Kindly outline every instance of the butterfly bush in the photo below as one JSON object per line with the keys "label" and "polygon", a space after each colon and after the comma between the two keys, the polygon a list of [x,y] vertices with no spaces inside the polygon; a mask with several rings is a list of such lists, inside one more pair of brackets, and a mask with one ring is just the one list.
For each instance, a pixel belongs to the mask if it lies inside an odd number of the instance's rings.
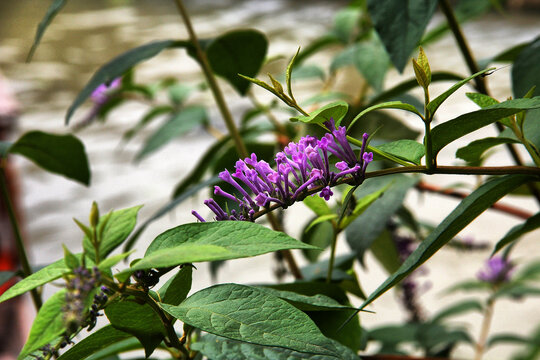
{"label": "butterfly bush", "polygon": [[[218,186],[214,187],[214,195],[220,196],[238,203],[238,209],[233,209],[227,212],[213,199],[204,200],[204,204],[214,213],[216,221],[230,220],[249,221],[254,221],[256,212],[262,207],[267,208],[274,204],[285,209],[297,201],[301,201],[310,191],[320,187],[319,196],[328,201],[333,194],[331,188],[341,179],[347,177],[356,184],[361,184],[365,178],[365,173],[367,166],[373,159],[373,154],[365,151],[368,138],[368,134],[364,134],[361,148],[357,158],[346,137],[346,128],[341,126],[336,129],[334,119],[323,123],[329,129],[334,129],[329,133],[325,134],[321,139],[310,135],[302,137],[298,143],[291,142],[282,151],[277,153],[275,157],[276,170],[263,160],[258,160],[254,153],[248,158],[236,162],[235,171],[231,173],[227,168],[219,174],[219,178],[231,185],[238,191],[240,197],[225,191]],[[340,160],[335,165],[336,171],[332,171],[329,159],[331,154]],[[195,211],[191,212],[200,222],[205,222],[204,218]]]}

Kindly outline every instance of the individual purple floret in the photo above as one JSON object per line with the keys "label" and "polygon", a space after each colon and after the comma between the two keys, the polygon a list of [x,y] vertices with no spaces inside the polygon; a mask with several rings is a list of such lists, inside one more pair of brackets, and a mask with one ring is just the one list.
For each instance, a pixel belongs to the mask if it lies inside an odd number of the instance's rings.
{"label": "individual purple floret", "polygon": [[[333,194],[331,187],[337,184],[338,180],[346,177],[352,179],[356,185],[363,182],[367,165],[373,160],[373,154],[365,152],[368,134],[364,134],[362,145],[358,157],[354,152],[346,138],[346,129],[342,127],[335,128],[335,124],[333,118],[324,125],[332,131],[320,139],[309,135],[301,138],[298,143],[289,143],[282,152],[278,152],[275,157],[276,170],[263,160],[258,160],[255,153],[250,157],[236,162],[235,171],[224,170],[219,174],[219,178],[233,187],[237,191],[238,195],[231,194],[215,185],[214,195],[224,197],[238,204],[238,209],[234,209],[227,212],[212,198],[203,202],[214,212],[216,221],[227,220],[254,221],[254,215],[262,207],[267,207],[276,204],[283,208],[287,208],[295,202],[303,200],[310,190],[320,186],[319,197],[329,200]],[[335,165],[337,172],[331,171],[329,158],[331,154],[339,160]],[[204,222],[204,218],[195,211],[191,212],[199,221]]]}
{"label": "individual purple floret", "polygon": [[97,104],[103,104],[107,101],[109,97],[109,93],[119,87],[121,83],[121,78],[116,78],[108,84],[105,83],[100,85],[92,92],[91,97],[92,101]]}
{"label": "individual purple floret", "polygon": [[506,259],[502,257],[494,257],[486,261],[485,265],[485,269],[478,272],[477,277],[480,281],[488,282],[494,284],[509,281],[514,265]]}

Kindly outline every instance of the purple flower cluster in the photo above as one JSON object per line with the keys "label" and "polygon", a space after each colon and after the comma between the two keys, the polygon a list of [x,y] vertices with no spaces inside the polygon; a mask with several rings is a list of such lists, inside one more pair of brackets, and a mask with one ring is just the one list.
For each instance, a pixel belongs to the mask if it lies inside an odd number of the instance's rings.
{"label": "purple flower cluster", "polygon": [[482,281],[494,284],[509,281],[512,272],[514,268],[514,266],[511,262],[506,259],[502,257],[494,257],[485,262],[486,268],[478,272],[477,278]]}
{"label": "purple flower cluster", "polygon": [[[330,120],[324,124],[329,129],[333,129],[331,133],[327,133],[321,139],[311,136],[305,136],[297,143],[290,142],[282,152],[277,153],[275,158],[276,170],[272,169],[266,161],[257,159],[256,153],[249,158],[237,161],[234,174],[226,170],[219,174],[219,178],[233,186],[240,193],[240,198],[223,190],[219,186],[215,186],[214,194],[232,200],[238,204],[238,209],[233,209],[226,213],[214,199],[209,199],[204,202],[213,212],[217,221],[228,220],[253,221],[255,213],[262,207],[268,207],[273,204],[278,204],[281,208],[286,208],[295,202],[300,201],[306,196],[308,191],[318,186],[322,187],[318,195],[328,201],[333,194],[331,187],[335,185],[339,179],[348,176],[358,185],[363,182],[367,165],[373,160],[373,154],[365,151],[368,134],[364,134],[359,156],[357,157],[346,138],[346,130],[343,126],[335,129],[334,121]],[[329,156],[334,155],[340,161],[335,164],[337,172],[331,171]],[[191,212],[199,221],[206,221],[195,211]]]}
{"label": "purple flower cluster", "polygon": [[[101,275],[99,271],[96,267],[91,271],[82,266],[73,270],[73,277],[69,279],[66,285],[66,302],[63,310],[64,316],[64,321],[68,330],[68,334],[76,332],[79,327],[89,324],[95,324],[95,319],[98,315],[98,311],[97,304],[91,304],[96,306],[91,308],[88,319],[86,317],[86,302],[89,295],[99,283]],[[101,294],[94,299],[96,303],[99,299],[99,305],[103,302],[101,297],[107,295]],[[103,299],[106,301],[106,297]]]}
{"label": "purple flower cluster", "polygon": [[107,102],[109,98],[110,93],[114,90],[120,87],[121,83],[121,78],[116,78],[108,84],[105,83],[98,86],[92,93],[90,97],[94,103],[101,105]]}

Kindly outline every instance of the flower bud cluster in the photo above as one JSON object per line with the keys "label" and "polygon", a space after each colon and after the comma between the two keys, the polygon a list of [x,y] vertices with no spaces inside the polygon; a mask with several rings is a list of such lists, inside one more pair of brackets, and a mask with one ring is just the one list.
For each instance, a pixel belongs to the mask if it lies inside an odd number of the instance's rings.
{"label": "flower bud cluster", "polygon": [[[309,190],[320,186],[319,196],[328,201],[333,194],[331,188],[342,178],[349,177],[357,184],[362,183],[365,178],[366,167],[373,159],[373,154],[365,151],[369,134],[364,134],[360,152],[357,158],[346,137],[346,131],[344,127],[335,128],[334,120],[324,123],[328,129],[334,129],[331,133],[327,133],[321,139],[311,136],[302,137],[298,143],[289,143],[282,152],[277,153],[275,159],[276,167],[275,171],[265,160],[257,160],[256,154],[252,154],[250,158],[237,161],[234,174],[225,169],[218,177],[234,187],[240,195],[239,197],[223,190],[219,186],[215,186],[214,194],[229,199],[238,204],[238,209],[233,209],[227,212],[213,199],[209,199],[204,202],[213,212],[217,221],[226,220],[254,221],[254,215],[262,207],[268,207],[273,204],[286,208],[295,202],[303,199]],[[334,165],[338,172],[332,171],[329,158],[332,154],[340,160]],[[191,213],[201,221],[206,221],[195,211]]]}
{"label": "flower bud cluster", "polygon": [[[91,270],[82,266],[73,270],[73,276],[67,281],[66,288],[67,289],[64,310],[64,321],[69,334],[76,332],[80,327],[89,323],[94,325],[98,310],[97,300],[101,303],[105,294],[99,295],[99,299],[94,299],[92,306],[87,319],[86,308],[86,302],[89,295],[99,283],[101,275],[99,270],[95,267]],[[94,304],[97,307],[94,309]]]}
{"label": "flower bud cluster", "polygon": [[133,277],[137,283],[137,284],[142,286],[145,291],[148,291],[152,287],[159,283],[160,275],[158,271],[151,269],[149,270],[138,270],[133,273]]}
{"label": "flower bud cluster", "polygon": [[490,283],[495,284],[506,282],[509,282],[511,274],[515,266],[509,261],[503,257],[495,256],[488,260],[485,265],[485,269],[478,272],[477,277],[479,280]]}

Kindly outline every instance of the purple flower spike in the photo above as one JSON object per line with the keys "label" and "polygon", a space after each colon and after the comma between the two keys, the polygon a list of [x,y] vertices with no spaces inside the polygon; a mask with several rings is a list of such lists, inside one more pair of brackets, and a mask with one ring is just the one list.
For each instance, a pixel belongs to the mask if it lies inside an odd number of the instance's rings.
{"label": "purple flower spike", "polygon": [[323,188],[319,195],[320,197],[325,199],[327,202],[330,199],[333,194],[329,186],[325,186],[327,187]]}
{"label": "purple flower spike", "polygon": [[[373,153],[364,153],[367,143],[368,135],[364,133],[362,146],[357,157],[347,140],[346,129],[343,127],[335,128],[335,123],[332,119],[324,124],[330,131],[321,140],[309,135],[302,137],[298,143],[291,142],[284,148],[283,152],[278,152],[275,157],[275,171],[265,160],[258,160],[256,154],[242,160],[238,160],[233,175],[227,169],[219,174],[219,178],[233,186],[243,197],[239,198],[224,191],[220,187],[215,187],[214,194],[237,202],[239,206],[227,213],[212,199],[206,200],[205,204],[215,213],[215,220],[230,220],[253,221],[261,207],[269,207],[271,203],[285,208],[302,199],[315,189],[319,189],[319,196],[326,200],[330,199],[333,194],[331,187],[337,184],[338,179],[348,176],[348,181],[359,185],[364,181],[367,164],[373,160]],[[338,173],[330,171],[330,154],[337,158],[336,166]],[[201,221],[205,221],[198,213],[192,212]]]}
{"label": "purple flower spike", "polygon": [[109,97],[109,93],[119,87],[121,83],[121,78],[116,78],[109,84],[108,85],[104,83],[100,85],[92,92],[91,97],[92,101],[93,101],[97,104],[102,104],[106,103]]}
{"label": "purple flower spike", "polygon": [[255,197],[255,201],[258,206],[265,206],[268,200],[268,196],[265,194],[261,192]]}
{"label": "purple flower spike", "polygon": [[502,257],[494,257],[485,262],[485,269],[478,272],[477,277],[479,280],[490,283],[495,284],[509,281],[511,273],[515,266],[509,262],[509,261]]}
{"label": "purple flower spike", "polygon": [[369,163],[373,161],[373,154],[372,152],[368,152],[363,154],[363,160],[367,163]]}
{"label": "purple flower spike", "polygon": [[192,215],[193,215],[201,222],[206,222],[204,218],[194,210],[192,211]]}
{"label": "purple flower spike", "polygon": [[340,170],[340,171],[344,171],[348,169],[349,169],[349,167],[346,162],[342,161],[340,162],[339,162],[335,164],[336,168]]}

